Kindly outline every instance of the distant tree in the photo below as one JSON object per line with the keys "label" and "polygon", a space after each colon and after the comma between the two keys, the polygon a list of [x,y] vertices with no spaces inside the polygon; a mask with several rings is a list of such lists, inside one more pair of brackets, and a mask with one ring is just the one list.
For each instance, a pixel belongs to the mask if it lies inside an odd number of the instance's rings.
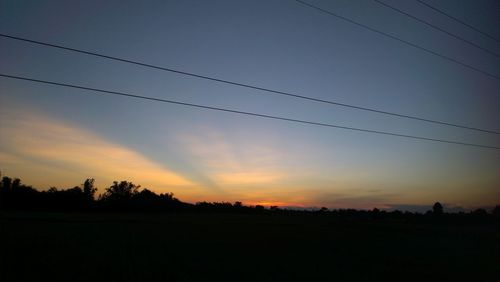
{"label": "distant tree", "polygon": [[75,187],[60,191],[65,193],[67,193],[66,194],[75,196],[80,197],[83,195],[83,191],[80,187],[76,186]]}
{"label": "distant tree", "polygon": [[5,175],[2,179],[2,190],[7,192],[11,191],[12,183],[12,179],[6,176]]}
{"label": "distant tree", "polygon": [[380,213],[381,213],[379,209],[377,208],[373,208],[371,212],[371,217],[374,219],[378,219],[380,217]]}
{"label": "distant tree", "polygon": [[102,195],[102,199],[107,200],[125,200],[130,199],[136,194],[137,194],[140,187],[140,185],[136,185],[131,182],[125,181],[117,182],[119,181],[114,181],[112,185],[108,188],[106,188],[106,192]]}
{"label": "distant tree", "polygon": [[38,197],[39,192],[34,189],[30,186],[26,186],[21,184],[21,180],[19,178],[13,179],[6,176],[2,178],[1,184],[0,203],[0,208],[5,209],[35,209],[39,202]]}
{"label": "distant tree", "polygon": [[241,208],[242,206],[242,202],[240,201],[236,201],[233,206],[236,208]]}
{"label": "distant tree", "polygon": [[137,193],[135,195],[136,198],[142,197],[144,198],[148,198],[155,199],[159,197],[157,194],[150,190],[146,188],[144,188],[144,189]]}
{"label": "distant tree", "polygon": [[433,214],[436,215],[442,215],[443,213],[443,207],[441,203],[437,202],[433,205]]}
{"label": "distant tree", "polygon": [[9,200],[11,183],[11,179],[10,178],[5,176],[6,177],[3,177],[0,183],[0,209],[5,209],[8,204]]}
{"label": "distant tree", "polygon": [[161,200],[159,195],[148,189],[144,189],[134,194],[131,199],[127,199],[127,200],[134,208],[142,210],[153,210],[158,209]]}
{"label": "distant tree", "polygon": [[171,191],[170,193],[166,193],[160,194],[160,196],[163,200],[172,201],[177,201],[177,199],[175,198],[173,193]]}
{"label": "distant tree", "polygon": [[21,187],[21,180],[19,178],[15,178],[12,182],[11,187],[12,191],[19,191],[19,190]]}
{"label": "distant tree", "polygon": [[90,202],[94,200],[94,196],[97,190],[97,189],[94,185],[95,181],[93,178],[89,178],[85,180],[83,184],[83,193],[87,201],[91,201]]}

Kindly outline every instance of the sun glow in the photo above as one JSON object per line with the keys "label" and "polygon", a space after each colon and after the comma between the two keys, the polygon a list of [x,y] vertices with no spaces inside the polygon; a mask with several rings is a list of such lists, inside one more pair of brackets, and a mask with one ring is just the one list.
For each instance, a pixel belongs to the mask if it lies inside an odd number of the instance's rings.
{"label": "sun glow", "polygon": [[254,206],[259,205],[266,207],[276,206],[279,207],[293,206],[294,207],[302,207],[302,205],[301,204],[291,203],[279,201],[256,201],[254,202],[245,202],[246,205]]}

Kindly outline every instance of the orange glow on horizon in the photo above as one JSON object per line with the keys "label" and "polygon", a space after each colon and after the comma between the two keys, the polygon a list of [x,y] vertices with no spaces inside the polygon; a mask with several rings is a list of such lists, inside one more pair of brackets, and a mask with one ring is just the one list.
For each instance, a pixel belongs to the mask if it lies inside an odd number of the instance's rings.
{"label": "orange glow on horizon", "polygon": [[254,206],[259,205],[267,207],[273,206],[284,207],[289,206],[300,207],[304,207],[304,205],[303,204],[293,203],[278,201],[258,201],[254,202],[250,201],[251,202],[245,202],[242,204],[249,206]]}

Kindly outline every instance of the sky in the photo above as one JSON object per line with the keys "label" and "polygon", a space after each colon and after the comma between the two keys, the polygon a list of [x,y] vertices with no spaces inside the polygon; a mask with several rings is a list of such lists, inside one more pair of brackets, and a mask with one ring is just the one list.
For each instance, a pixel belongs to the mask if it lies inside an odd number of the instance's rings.
{"label": "sky", "polygon": [[[122,97],[101,95],[91,92],[0,77],[0,172],[41,189],[74,187],[92,176],[101,192],[115,180],[128,180],[159,193],[172,192],[182,201],[240,201],[249,205],[257,204],[302,207],[415,209],[439,201],[449,208],[462,207],[466,209],[500,205],[500,150],[432,142],[280,121]],[[0,33],[71,47],[203,75],[311,97],[492,130],[500,131],[500,80],[493,78],[313,9],[291,0],[253,1],[191,1],[12,1],[0,0]],[[78,85],[203,105],[365,129],[496,146],[500,146],[500,135],[438,125],[297,99],[32,44],[1,37],[0,42],[0,73]],[[493,74],[500,77],[500,58],[433,29],[370,0],[340,1],[307,0],[312,4]],[[496,1],[424,0],[429,3],[495,37],[500,39],[500,4]],[[499,54],[500,44],[412,0],[385,2]]]}

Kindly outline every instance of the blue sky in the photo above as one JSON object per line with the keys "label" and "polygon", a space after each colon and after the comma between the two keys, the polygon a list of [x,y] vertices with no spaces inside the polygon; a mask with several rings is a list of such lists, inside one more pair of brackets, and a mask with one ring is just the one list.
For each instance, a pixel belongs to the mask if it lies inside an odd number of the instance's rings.
{"label": "blue sky", "polygon": [[[323,128],[130,99],[104,96],[82,91],[0,78],[0,168],[3,174],[21,178],[25,182],[44,189],[51,186],[68,187],[81,183],[85,177],[94,177],[101,191],[114,180],[130,180],[159,192],[171,191],[185,201],[242,201],[249,204],[270,203],[282,205],[370,208],[400,205],[424,205],[438,201],[454,206],[474,207],[498,204],[500,197],[500,151],[419,141],[329,128]],[[200,74],[308,96],[499,131],[500,81],[290,1],[0,1],[0,32],[125,58]],[[361,128],[499,146],[500,136],[429,124],[283,97],[78,54],[0,38],[0,73],[11,74],[187,102]],[[314,4],[500,76],[500,59],[423,25],[371,1],[310,1]],[[499,4],[494,1],[428,1],[432,4],[500,39]],[[391,1],[386,2],[492,50],[500,50],[499,44],[413,1]]]}

